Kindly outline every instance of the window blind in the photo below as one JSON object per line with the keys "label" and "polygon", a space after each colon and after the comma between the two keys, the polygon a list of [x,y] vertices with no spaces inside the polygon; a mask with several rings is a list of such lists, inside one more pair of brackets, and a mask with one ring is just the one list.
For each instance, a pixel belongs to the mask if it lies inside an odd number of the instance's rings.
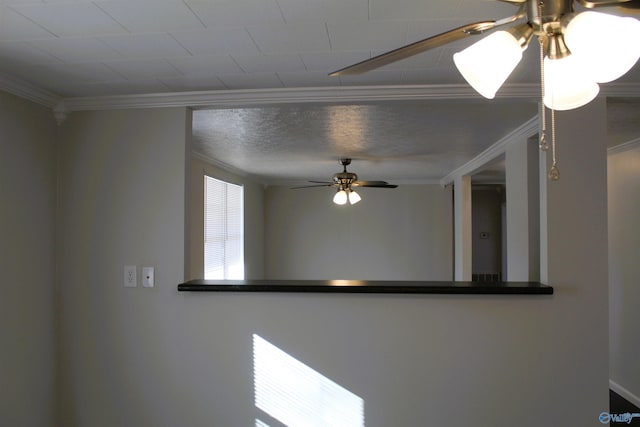
{"label": "window blind", "polygon": [[205,208],[204,217],[205,221],[204,228],[204,250],[205,280],[244,280],[244,274],[243,187],[216,179],[205,175],[204,180],[204,204]]}

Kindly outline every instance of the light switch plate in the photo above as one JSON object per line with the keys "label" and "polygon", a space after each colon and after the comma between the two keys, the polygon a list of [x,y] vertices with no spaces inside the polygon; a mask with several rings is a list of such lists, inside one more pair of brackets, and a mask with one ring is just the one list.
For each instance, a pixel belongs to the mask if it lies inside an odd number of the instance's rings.
{"label": "light switch plate", "polygon": [[154,267],[143,267],[142,270],[142,283],[143,287],[148,287],[146,288],[154,287]]}
{"label": "light switch plate", "polygon": [[123,281],[124,287],[136,287],[137,285],[137,266],[133,265],[127,265],[125,266],[124,267],[124,272]]}

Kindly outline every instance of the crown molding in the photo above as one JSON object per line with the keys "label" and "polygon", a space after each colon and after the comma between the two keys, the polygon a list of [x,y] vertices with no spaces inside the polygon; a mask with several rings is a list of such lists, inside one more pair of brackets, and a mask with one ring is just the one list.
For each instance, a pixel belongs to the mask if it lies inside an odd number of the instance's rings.
{"label": "crown molding", "polygon": [[[52,109],[59,124],[73,111],[83,111],[117,109],[184,107],[197,109],[212,108],[225,108],[294,103],[329,103],[428,100],[470,100],[487,101],[467,84],[430,85],[345,86],[331,87],[287,88],[178,92],[147,94],[65,98],[19,79],[0,73],[0,89],[12,94]],[[508,98],[537,100],[540,95],[539,84],[510,84],[503,86],[496,95],[497,98]],[[599,96],[612,97],[640,97],[640,83],[610,83],[601,86]]]}
{"label": "crown molding", "polygon": [[191,151],[191,155],[192,157],[208,164],[227,173],[235,175],[242,178],[250,178],[250,175],[246,172],[214,158],[202,153]]}
{"label": "crown molding", "polygon": [[513,142],[518,142],[528,138],[536,134],[539,130],[539,120],[538,116],[534,116],[515,130],[493,144],[468,162],[451,172],[440,180],[440,183],[443,187],[454,182],[456,177],[470,175],[477,171],[490,162],[505,153],[507,146]]}
{"label": "crown molding", "polygon": [[[379,86],[353,86],[267,89],[203,91],[88,97],[66,98],[62,101],[67,112],[94,110],[144,108],[183,107],[199,109],[208,108],[225,108],[262,105],[273,105],[291,103],[330,103],[419,100],[450,100],[461,99],[485,101],[474,89],[464,83],[453,85],[401,85]],[[540,95],[539,84],[511,84],[503,87],[495,97],[503,99],[509,98],[537,100]],[[640,97],[640,84],[632,83],[616,83],[602,86],[600,96],[608,96]]]}
{"label": "crown molding", "polygon": [[19,79],[4,74],[0,74],[0,90],[7,92],[22,98],[47,107],[52,108],[60,102],[61,97],[53,93],[35,86]]}
{"label": "crown molding", "polygon": [[[257,89],[179,92],[127,95],[65,98],[16,78],[0,74],[0,89],[20,97],[50,108],[55,108],[58,115],[78,111],[145,108],[186,107],[198,109],[207,108],[224,108],[261,105],[273,105],[291,103],[330,103],[423,100],[452,100],[461,99],[487,101],[468,85],[464,84],[432,85],[345,86],[329,87]],[[501,99],[510,98],[536,100],[540,95],[539,84],[510,84],[503,86],[496,96]],[[640,97],[640,83],[610,83],[601,86],[600,96],[633,97]]]}
{"label": "crown molding", "polygon": [[[202,91],[95,97],[69,98],[64,99],[65,108],[69,111],[139,108],[179,107],[202,108],[223,108],[270,104],[303,103],[363,102],[380,101],[470,99],[485,100],[468,85],[461,84],[457,85],[419,85],[373,86],[323,87],[240,90]],[[506,86],[497,97],[502,98],[528,98],[538,96],[539,88],[534,84]]]}
{"label": "crown molding", "polygon": [[609,83],[605,84],[600,84],[600,96],[619,97],[640,97],[640,83]]}
{"label": "crown molding", "polygon": [[629,150],[634,149],[640,146],[640,138],[637,138],[630,141],[616,145],[617,146],[610,147],[607,149],[607,153],[610,154],[616,154],[625,152]]}

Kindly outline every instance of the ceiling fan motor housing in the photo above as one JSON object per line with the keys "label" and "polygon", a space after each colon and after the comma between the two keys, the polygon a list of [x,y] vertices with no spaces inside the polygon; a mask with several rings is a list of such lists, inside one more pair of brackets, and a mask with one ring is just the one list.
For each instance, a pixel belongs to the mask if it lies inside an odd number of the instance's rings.
{"label": "ceiling fan motor housing", "polygon": [[333,182],[341,186],[341,189],[345,189],[350,187],[350,185],[358,179],[357,175],[355,173],[347,172],[342,172],[333,174]]}
{"label": "ceiling fan motor housing", "polygon": [[536,32],[544,34],[550,30],[546,28],[548,24],[557,23],[561,20],[563,16],[570,15],[573,11],[573,0],[545,0],[541,1],[535,0],[527,0],[527,15],[529,23],[533,25]]}

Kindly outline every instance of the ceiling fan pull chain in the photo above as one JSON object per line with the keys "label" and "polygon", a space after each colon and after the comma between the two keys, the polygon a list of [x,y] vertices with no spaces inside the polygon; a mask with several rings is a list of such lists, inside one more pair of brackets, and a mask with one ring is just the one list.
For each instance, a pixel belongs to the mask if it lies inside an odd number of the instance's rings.
{"label": "ceiling fan pull chain", "polygon": [[[544,42],[542,38],[538,36],[539,46],[540,67],[541,85],[541,134],[539,140],[539,146],[542,151],[546,151],[549,149],[549,145],[547,141],[546,130],[547,132],[546,121],[546,111],[544,101],[545,86],[544,71]],[[542,16],[544,3],[541,0],[538,4],[538,10],[539,16]]]}
{"label": "ceiling fan pull chain", "polygon": [[[545,37],[538,37],[540,46],[540,63],[541,85],[541,124],[542,128],[539,145],[542,151],[546,151],[549,149],[549,145],[546,139],[546,113],[544,101],[545,90],[544,43],[546,39],[546,34]],[[559,180],[560,176],[557,165],[556,150],[555,115],[555,109],[550,107],[551,115],[551,136],[552,158],[552,165],[548,173],[549,180],[554,181]],[[538,11],[541,21],[543,21],[543,17],[544,1],[538,1]]]}
{"label": "ceiling fan pull chain", "polygon": [[544,76],[544,51],[543,40],[538,37],[540,49],[540,64],[541,86],[541,132],[539,140],[539,147],[542,151],[546,151],[549,149],[549,145],[547,141],[546,132],[546,110],[544,102],[545,83]]}
{"label": "ceiling fan pull chain", "polygon": [[552,139],[552,165],[548,175],[548,178],[553,181],[559,180],[560,176],[559,171],[557,167],[556,156],[556,146],[555,123],[555,110],[551,108],[551,117]]}

